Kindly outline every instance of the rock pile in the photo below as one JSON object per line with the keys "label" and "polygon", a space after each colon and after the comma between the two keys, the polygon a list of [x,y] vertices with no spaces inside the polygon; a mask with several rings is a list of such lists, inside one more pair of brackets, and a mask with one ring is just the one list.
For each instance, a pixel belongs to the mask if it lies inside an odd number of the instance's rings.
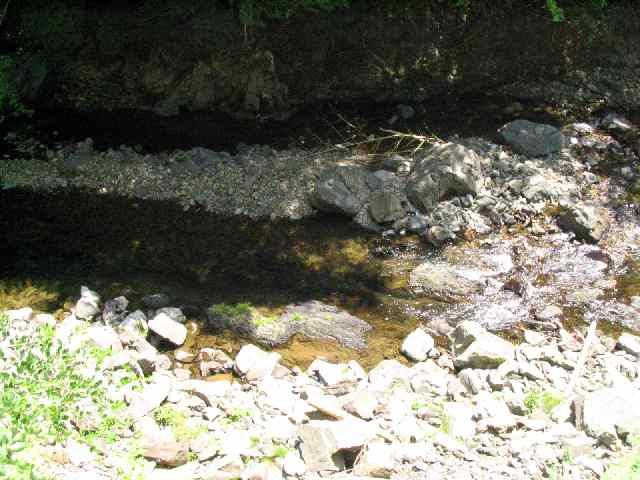
{"label": "rock pile", "polygon": [[[140,459],[146,459],[144,479],[223,479],[361,479],[486,478],[531,479],[560,475],[564,478],[589,479],[601,477],[610,462],[626,451],[632,436],[640,432],[640,412],[635,401],[640,393],[640,338],[625,333],[616,341],[602,337],[589,346],[586,367],[573,378],[582,346],[580,335],[561,331],[554,335],[525,330],[523,343],[515,346],[471,321],[461,322],[453,331],[447,347],[437,346],[430,334],[420,328],[407,337],[400,348],[414,362],[410,365],[386,359],[367,373],[354,361],[337,365],[318,358],[305,370],[280,365],[280,356],[247,343],[233,360],[222,351],[177,349],[172,360],[149,343],[146,335],[158,335],[171,350],[179,345],[185,322],[176,309],[163,308],[148,323],[149,331],[140,327],[145,321],[141,313],[127,314],[119,325],[112,326],[95,310],[92,320],[77,317],[88,313],[87,304],[100,305],[96,293],[84,288],[74,312],[57,325],[51,316],[36,315],[28,308],[4,312],[9,317],[9,335],[22,335],[44,319],[54,326],[59,348],[72,349],[87,341],[108,349],[109,355],[92,370],[96,376],[131,364],[144,380],[140,390],[114,383],[110,394],[127,402],[124,415],[132,421],[109,448],[92,452],[79,440],[69,440],[63,445],[42,446],[41,464],[55,478],[121,479],[114,454],[132,435],[136,440]],[[192,377],[185,365],[200,361],[202,371],[234,373],[235,380],[206,381]],[[61,449],[72,462],[61,464],[51,452]]]}

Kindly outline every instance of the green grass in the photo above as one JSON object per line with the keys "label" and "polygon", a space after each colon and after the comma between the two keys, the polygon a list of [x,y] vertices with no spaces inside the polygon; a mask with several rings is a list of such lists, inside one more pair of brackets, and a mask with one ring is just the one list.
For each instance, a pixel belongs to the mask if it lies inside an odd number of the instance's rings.
{"label": "green grass", "polygon": [[[16,480],[43,478],[35,464],[33,451],[41,445],[61,442],[71,436],[90,445],[97,437],[114,442],[113,429],[128,428],[129,422],[122,414],[124,404],[107,399],[105,383],[112,372],[101,372],[97,375],[86,369],[88,364],[95,363],[99,372],[101,362],[111,353],[88,344],[84,344],[74,352],[69,351],[56,342],[53,326],[39,326],[35,333],[22,336],[14,335],[7,339],[11,329],[6,316],[0,314],[0,336],[15,354],[15,358],[4,358],[5,353],[0,350],[0,478],[10,478]],[[90,419],[99,426],[92,432],[78,432],[71,427],[72,423],[81,424],[83,418]],[[138,381],[133,372],[120,370],[119,375],[129,383]],[[91,403],[90,413],[84,405]]]}

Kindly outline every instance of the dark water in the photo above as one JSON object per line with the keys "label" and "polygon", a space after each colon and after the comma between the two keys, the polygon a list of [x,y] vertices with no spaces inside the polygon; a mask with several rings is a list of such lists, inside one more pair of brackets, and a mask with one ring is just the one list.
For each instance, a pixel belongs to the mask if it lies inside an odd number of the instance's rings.
{"label": "dark water", "polygon": [[[395,265],[406,260],[408,269],[429,250],[418,238],[387,240],[363,231],[342,218],[320,218],[297,222],[256,222],[241,218],[216,216],[206,212],[188,211],[171,202],[136,201],[113,196],[92,194],[80,191],[67,191],[46,195],[17,189],[0,192],[0,250],[3,260],[0,269],[0,308],[9,308],[13,294],[15,302],[30,289],[32,298],[44,297],[39,307],[53,310],[71,307],[78,297],[80,285],[87,285],[101,293],[104,300],[125,294],[136,308],[142,295],[163,291],[172,297],[174,305],[185,306],[201,327],[205,309],[212,304],[249,302],[255,306],[276,311],[291,303],[319,300],[345,308],[373,324],[375,328],[369,339],[370,348],[359,354],[335,345],[296,339],[280,350],[289,363],[305,364],[320,354],[336,359],[359,358],[366,365],[371,365],[388,356],[396,356],[399,342],[418,323],[412,307],[416,301],[405,289],[401,275],[396,275],[388,268],[390,260]],[[198,346],[215,346],[235,350],[242,340],[229,335],[209,335],[205,327],[191,343]]]}
{"label": "dark water", "polygon": [[[309,105],[292,114],[285,120],[240,120],[219,112],[186,112],[174,117],[162,117],[146,111],[80,112],[39,110],[28,120],[3,126],[5,132],[23,129],[28,125],[31,133],[45,144],[77,141],[92,138],[97,149],[115,148],[121,145],[136,146],[142,151],[151,153],[197,146],[234,152],[239,143],[269,145],[280,149],[292,147],[308,148],[338,143],[356,143],[389,135],[384,130],[393,130],[421,135],[435,135],[444,139],[454,133],[463,136],[481,135],[492,137],[500,126],[520,116],[553,124],[558,123],[562,111],[530,105],[521,105],[513,111],[513,100],[504,97],[458,96],[452,95],[411,106],[415,113],[411,119],[404,120],[398,116],[397,104],[376,104],[369,101],[354,101],[337,104],[326,103]],[[375,145],[381,149],[389,145]]]}

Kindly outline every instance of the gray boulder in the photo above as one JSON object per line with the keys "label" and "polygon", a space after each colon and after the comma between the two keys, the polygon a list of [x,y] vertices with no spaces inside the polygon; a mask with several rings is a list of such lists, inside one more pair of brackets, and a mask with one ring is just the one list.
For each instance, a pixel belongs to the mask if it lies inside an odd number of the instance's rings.
{"label": "gray boulder", "polygon": [[453,352],[455,356],[454,361],[454,365],[458,368],[462,369],[466,368],[487,369],[496,368],[506,361],[515,359],[515,349],[513,345],[507,341],[485,330],[480,324],[470,321],[463,321],[456,328],[454,335],[454,339]]}
{"label": "gray boulder", "polygon": [[526,120],[516,120],[507,124],[500,129],[498,133],[500,140],[509,145],[515,152],[532,157],[538,157],[548,155],[558,151],[564,147],[565,143],[565,137],[558,129],[552,126],[543,124],[536,123]]}
{"label": "gray boulder", "polygon": [[402,206],[403,199],[397,194],[389,192],[377,192],[371,196],[369,207],[369,211],[373,220],[381,224],[393,222],[406,216],[406,209]]}
{"label": "gray boulder", "polygon": [[561,210],[558,216],[558,224],[563,230],[573,232],[578,240],[592,243],[596,243],[602,239],[609,226],[609,220],[605,209],[593,205],[585,204],[567,206]]}
{"label": "gray boulder", "polygon": [[356,166],[335,166],[324,170],[319,177],[310,198],[311,203],[317,210],[340,213],[353,218],[368,201],[372,191],[377,189],[380,184],[380,180],[364,167]]}
{"label": "gray boulder", "polygon": [[430,210],[447,197],[478,193],[483,185],[483,180],[480,157],[473,151],[461,145],[453,143],[446,143],[432,147],[426,152],[423,157],[417,160],[408,179],[407,190],[407,195],[413,204],[425,211]]}
{"label": "gray boulder", "polygon": [[622,385],[616,387],[606,388],[587,394],[584,398],[582,412],[582,417],[578,426],[583,428],[586,433],[606,445],[613,445],[618,437],[625,437],[629,434],[635,434],[640,433],[640,404],[637,400],[640,396],[640,391],[630,385]]}
{"label": "gray boulder", "polygon": [[81,289],[81,297],[75,305],[75,315],[78,319],[87,320],[93,319],[100,311],[100,296],[95,292],[84,286]]}

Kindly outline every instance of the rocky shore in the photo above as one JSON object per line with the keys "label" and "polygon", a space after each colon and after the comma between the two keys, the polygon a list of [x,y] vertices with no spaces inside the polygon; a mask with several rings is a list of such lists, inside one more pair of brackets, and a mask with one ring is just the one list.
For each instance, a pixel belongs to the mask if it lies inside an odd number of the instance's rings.
{"label": "rocky shore", "polygon": [[[0,347],[0,372],[6,380],[18,375],[30,353],[46,364],[53,356],[63,354],[83,377],[89,379],[114,402],[120,402],[119,422],[106,429],[103,420],[114,413],[96,407],[91,398],[78,399],[64,414],[65,436],[59,441],[31,437],[29,447],[16,456],[36,463],[41,472],[52,478],[101,480],[121,478],[168,479],[349,479],[388,478],[525,479],[550,478],[593,479],[602,477],[622,456],[638,454],[630,446],[640,430],[640,411],[635,400],[640,394],[640,338],[626,333],[616,340],[583,332],[523,330],[523,342],[515,345],[487,331],[477,321],[461,321],[442,342],[441,335],[429,326],[413,331],[399,347],[407,360],[384,360],[367,373],[356,361],[334,364],[319,358],[305,369],[281,364],[279,355],[246,343],[232,359],[226,351],[182,347],[190,324],[179,308],[168,307],[162,294],[145,298],[145,311],[128,312],[124,296],[102,303],[98,294],[84,287],[80,299],[62,321],[27,308],[5,312]],[[52,346],[49,351],[24,351],[28,338],[35,338],[51,330]],[[73,358],[73,351],[93,353]],[[0,425],[7,427],[8,417]]]}

